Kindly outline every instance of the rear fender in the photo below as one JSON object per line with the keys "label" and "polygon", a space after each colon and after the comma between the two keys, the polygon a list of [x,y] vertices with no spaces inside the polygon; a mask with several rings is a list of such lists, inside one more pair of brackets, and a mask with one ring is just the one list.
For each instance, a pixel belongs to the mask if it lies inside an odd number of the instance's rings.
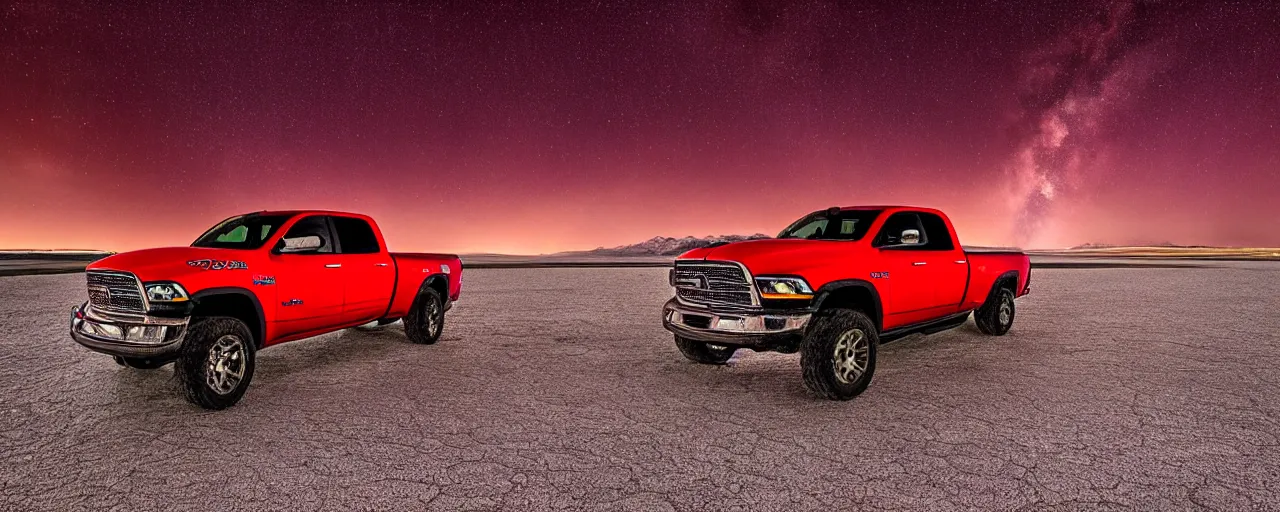
{"label": "rear fender", "polygon": [[428,288],[434,288],[440,294],[443,301],[448,302],[450,293],[450,282],[447,274],[439,273],[435,273],[424,279],[414,298],[423,294]]}
{"label": "rear fender", "polygon": [[1016,293],[1019,291],[1020,276],[1020,272],[1016,271],[1008,271],[998,276],[992,287],[993,292],[997,288],[1006,286]]}
{"label": "rear fender", "polygon": [[439,272],[428,275],[415,286],[411,282],[399,282],[390,307],[384,318],[396,318],[406,316],[417,297],[433,286],[437,288],[445,302],[449,302],[449,284],[448,275]]}
{"label": "rear fender", "polygon": [[995,278],[988,289],[988,291],[984,296],[982,304],[986,302],[1001,288],[1007,287],[1017,295],[1020,281],[1020,272],[1014,270],[1004,272]]}

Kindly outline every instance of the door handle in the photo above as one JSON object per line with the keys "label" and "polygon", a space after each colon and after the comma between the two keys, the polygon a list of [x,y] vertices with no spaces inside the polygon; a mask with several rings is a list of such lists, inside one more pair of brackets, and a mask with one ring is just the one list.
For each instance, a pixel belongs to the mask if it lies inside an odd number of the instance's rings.
{"label": "door handle", "polygon": [[325,267],[328,268],[339,268],[343,265],[339,264],[326,264]]}
{"label": "door handle", "polygon": [[955,263],[958,264],[963,264],[967,263],[967,260],[955,260]]}
{"label": "door handle", "polygon": [[389,265],[386,263],[376,263],[375,266],[381,267],[385,267]]}
{"label": "door handle", "polygon": [[913,262],[913,266],[922,266],[927,264],[927,262]]}

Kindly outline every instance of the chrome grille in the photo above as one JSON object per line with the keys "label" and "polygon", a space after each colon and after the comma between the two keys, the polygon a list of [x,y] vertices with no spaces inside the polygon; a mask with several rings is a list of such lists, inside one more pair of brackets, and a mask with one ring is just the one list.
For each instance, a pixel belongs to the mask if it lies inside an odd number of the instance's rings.
{"label": "chrome grille", "polygon": [[676,295],[682,302],[710,307],[722,306],[749,307],[757,305],[754,288],[749,279],[747,271],[737,264],[712,262],[682,262],[676,261],[672,283],[676,286]]}
{"label": "chrome grille", "polygon": [[145,314],[146,308],[139,282],[135,276],[129,273],[101,271],[87,271],[86,275],[90,304],[93,308],[111,312],[133,314]]}

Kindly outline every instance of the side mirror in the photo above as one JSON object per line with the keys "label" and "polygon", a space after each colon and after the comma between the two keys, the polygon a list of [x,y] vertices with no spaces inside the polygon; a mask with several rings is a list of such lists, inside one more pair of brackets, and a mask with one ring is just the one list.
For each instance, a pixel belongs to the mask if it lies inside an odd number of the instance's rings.
{"label": "side mirror", "polygon": [[914,229],[908,229],[903,231],[899,239],[899,243],[902,245],[916,245],[921,243],[920,234],[918,230]]}
{"label": "side mirror", "polygon": [[314,252],[323,247],[324,243],[320,237],[315,235],[306,236],[291,238],[283,238],[278,248],[278,252],[282,254]]}

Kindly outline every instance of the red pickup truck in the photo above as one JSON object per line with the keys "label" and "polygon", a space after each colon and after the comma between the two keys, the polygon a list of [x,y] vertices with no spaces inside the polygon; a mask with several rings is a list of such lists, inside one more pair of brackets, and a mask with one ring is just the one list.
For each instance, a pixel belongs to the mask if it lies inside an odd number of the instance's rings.
{"label": "red pickup truck", "polygon": [[443,331],[444,313],[460,295],[462,266],[457,255],[388,253],[381,231],[369,216],[325,211],[265,211],[228,218],[199,237],[190,247],[156,248],[117,254],[90,264],[86,270],[89,301],[72,309],[70,336],[86,348],[113,356],[120,365],[149,370],[174,361],[176,374],[191,402],[209,409],[224,409],[239,401],[253,377],[256,351],[268,346],[374,322],[385,325],[402,319],[407,337],[415,343],[433,344]]}
{"label": "red pickup truck", "polygon": [[959,244],[951,221],[941,212],[933,209],[893,206],[830,208],[807,215],[783,230],[776,239],[746,241],[692,250],[678,257],[669,278],[676,295],[664,305],[664,326],[675,335],[675,343],[686,358],[703,364],[724,364],[739,348],[800,354],[805,386],[823,398],[847,400],[865,391],[875,370],[877,345],[913,333],[933,333],[962,325],[972,313],[979,331],[991,335],[1004,335],[1014,320],[1014,299],[1029,292],[1030,266],[1028,257],[1019,251],[967,251]]}

